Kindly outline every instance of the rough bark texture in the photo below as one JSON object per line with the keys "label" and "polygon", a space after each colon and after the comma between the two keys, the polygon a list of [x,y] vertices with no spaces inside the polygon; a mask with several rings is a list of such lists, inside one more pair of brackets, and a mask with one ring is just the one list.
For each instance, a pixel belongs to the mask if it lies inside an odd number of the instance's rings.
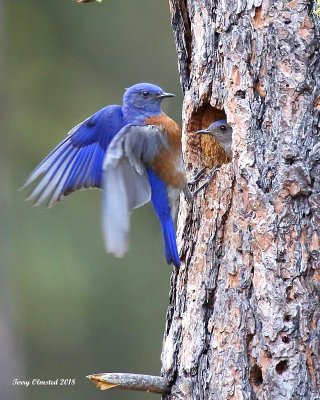
{"label": "rough bark texture", "polygon": [[[209,187],[198,195],[193,204],[182,202],[179,218],[179,239],[183,264],[179,271],[173,273],[162,356],[163,373],[172,383],[172,393],[164,399],[320,399],[320,267],[319,244],[320,208],[320,149],[314,148],[319,139],[320,84],[319,51],[320,41],[318,19],[312,14],[313,2],[301,0],[283,1],[239,0],[235,2],[204,0],[169,0],[178,55],[181,82],[185,95],[183,110],[184,153],[189,176],[201,167],[222,166]],[[233,159],[231,164],[212,137],[198,136],[193,132],[224,116],[233,127]]]}

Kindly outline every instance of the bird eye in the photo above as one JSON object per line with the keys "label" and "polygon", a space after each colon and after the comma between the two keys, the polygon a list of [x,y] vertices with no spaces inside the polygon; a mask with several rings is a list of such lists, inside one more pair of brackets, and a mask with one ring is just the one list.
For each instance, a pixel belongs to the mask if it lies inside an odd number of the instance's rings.
{"label": "bird eye", "polygon": [[220,130],[223,132],[225,132],[227,129],[226,125],[221,125]]}
{"label": "bird eye", "polygon": [[146,90],[145,90],[141,92],[142,96],[144,97],[148,97],[150,94],[150,92]]}

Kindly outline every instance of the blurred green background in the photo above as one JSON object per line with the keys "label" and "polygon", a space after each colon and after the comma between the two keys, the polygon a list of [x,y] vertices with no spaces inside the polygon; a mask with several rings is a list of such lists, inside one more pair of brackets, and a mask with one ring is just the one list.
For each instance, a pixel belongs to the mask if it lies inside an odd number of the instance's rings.
{"label": "blurred green background", "polygon": [[[93,399],[152,399],[160,396],[116,391],[100,392],[84,376],[100,372],[129,372],[159,374],[161,349],[171,270],[165,263],[159,226],[150,205],[135,211],[132,217],[130,251],[122,260],[104,253],[101,225],[101,192],[96,190],[75,193],[52,209],[34,208],[23,200],[26,193],[16,192],[31,171],[74,125],[105,105],[121,102],[124,88],[141,81],[157,83],[165,90],[177,94],[176,98],[166,101],[165,111],[179,122],[182,101],[177,70],[177,62],[167,0],[105,0],[101,3],[77,4],[70,0],[0,0],[0,49],[1,83],[0,110],[2,125],[0,171],[2,189],[0,195],[1,224],[0,251],[1,256],[0,299],[0,399],[10,400]],[[76,378],[76,386],[19,388],[11,384],[14,378],[22,380],[68,378]]]}

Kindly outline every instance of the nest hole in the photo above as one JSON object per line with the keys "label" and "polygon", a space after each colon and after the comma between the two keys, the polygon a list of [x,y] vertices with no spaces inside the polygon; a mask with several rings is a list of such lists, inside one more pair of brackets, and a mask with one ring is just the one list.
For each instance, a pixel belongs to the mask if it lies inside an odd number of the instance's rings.
{"label": "nest hole", "polygon": [[189,145],[201,150],[201,163],[207,168],[211,168],[214,166],[221,166],[222,164],[229,163],[230,159],[214,138],[210,135],[200,135],[195,133],[199,130],[205,129],[211,124],[222,119],[226,119],[226,114],[224,109],[215,108],[208,103],[203,105],[193,112],[187,127]]}
{"label": "nest hole", "polygon": [[220,109],[212,106],[208,103],[204,104],[192,113],[190,120],[187,126],[187,131],[192,133],[198,130],[207,128],[210,124],[214,122],[222,119],[226,119],[226,114],[224,109]]}

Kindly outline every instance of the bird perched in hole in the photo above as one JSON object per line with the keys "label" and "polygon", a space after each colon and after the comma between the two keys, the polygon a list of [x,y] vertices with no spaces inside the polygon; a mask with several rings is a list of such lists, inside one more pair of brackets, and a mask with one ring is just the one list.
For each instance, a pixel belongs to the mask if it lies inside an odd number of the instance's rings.
{"label": "bird perched in hole", "polygon": [[228,125],[226,120],[219,120],[214,122],[206,129],[201,130],[197,131],[197,133],[202,134],[209,134],[213,136],[224,150],[229,157],[232,158],[232,130],[231,126]]}
{"label": "bird perched in hole", "polygon": [[103,227],[106,250],[120,257],[127,251],[130,216],[131,210],[151,201],[160,222],[163,237],[166,260],[176,266],[181,265],[177,247],[174,223],[181,191],[190,199],[191,194],[187,185],[181,150],[181,131],[177,123],[168,117],[161,109],[161,100],[175,96],[155,85],[147,83],[139,83],[127,89],[124,94],[122,105],[110,105],[103,108],[73,128],[68,135],[33,171],[23,187],[27,186],[40,178],[26,200],[32,200],[35,206],[47,202],[49,208],[69,194],[87,188],[103,188]]}

